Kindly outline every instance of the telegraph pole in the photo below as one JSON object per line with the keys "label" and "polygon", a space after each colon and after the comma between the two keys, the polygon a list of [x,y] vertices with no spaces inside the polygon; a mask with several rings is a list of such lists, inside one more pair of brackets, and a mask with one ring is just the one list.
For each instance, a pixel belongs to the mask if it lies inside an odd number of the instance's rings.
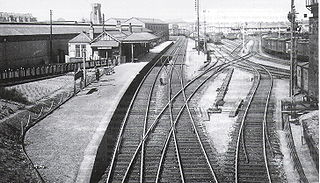
{"label": "telegraph pole", "polygon": [[245,51],[245,31],[244,26],[243,24],[242,31],[242,38],[243,52],[242,50],[243,54]]}
{"label": "telegraph pole", "polygon": [[51,64],[53,60],[52,57],[52,10],[50,10],[50,36],[49,40],[50,38],[49,44],[50,58],[49,59]]}
{"label": "telegraph pole", "polygon": [[199,12],[199,1],[201,0],[196,0],[196,4],[197,16],[197,30],[198,44],[197,51],[198,49],[198,55],[200,55],[200,27]]}
{"label": "telegraph pole", "polygon": [[207,48],[206,33],[206,16],[205,18],[206,14],[205,16],[206,12],[206,10],[203,10],[204,16],[204,53],[207,53]]}
{"label": "telegraph pole", "polygon": [[295,40],[294,33],[295,15],[295,11],[294,0],[291,0],[291,17],[288,18],[291,18],[291,37],[290,54],[290,89],[289,93],[290,97],[293,97],[294,93],[294,72],[295,70],[294,65],[295,67],[294,58],[294,51],[295,45],[294,47]]}
{"label": "telegraph pole", "polygon": [[[262,28],[261,24],[263,23],[259,22],[260,28],[260,46],[261,48],[262,40]],[[259,49],[260,49],[260,48],[259,47]]]}

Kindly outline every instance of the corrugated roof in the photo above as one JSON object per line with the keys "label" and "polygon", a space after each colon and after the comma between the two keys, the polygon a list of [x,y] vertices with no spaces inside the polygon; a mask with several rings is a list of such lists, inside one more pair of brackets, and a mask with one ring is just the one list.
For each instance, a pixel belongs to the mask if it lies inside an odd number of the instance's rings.
{"label": "corrugated roof", "polygon": [[[6,36],[27,35],[46,35],[50,34],[50,25],[44,24],[0,24],[0,36]],[[53,25],[53,29],[52,33],[55,34],[76,34],[80,33],[84,31],[88,32],[90,27],[89,25],[76,25],[78,24],[72,25],[63,25],[59,24],[61,25]],[[101,33],[102,31],[102,26],[94,26],[94,29],[95,33]],[[116,30],[116,28],[112,27],[106,27],[107,30]]]}
{"label": "corrugated roof", "polygon": [[90,43],[92,40],[87,33],[83,32],[81,33],[69,41],[69,43]]}
{"label": "corrugated roof", "polygon": [[[0,36],[13,36],[20,35],[18,36],[27,35],[46,35],[50,34],[50,25],[48,24],[10,24],[0,23]],[[53,24],[53,29],[52,33],[55,34],[76,34],[80,33],[84,31],[89,32],[89,28],[90,28],[89,24],[85,25],[73,24],[75,25],[65,24]],[[145,28],[139,27],[134,27],[133,25],[133,32],[151,32],[150,30]],[[114,26],[105,26],[105,28],[108,32],[111,31],[116,31],[119,29]],[[94,32],[97,33],[102,33],[102,26],[94,26]],[[124,30],[128,30],[128,28],[123,28]]]}

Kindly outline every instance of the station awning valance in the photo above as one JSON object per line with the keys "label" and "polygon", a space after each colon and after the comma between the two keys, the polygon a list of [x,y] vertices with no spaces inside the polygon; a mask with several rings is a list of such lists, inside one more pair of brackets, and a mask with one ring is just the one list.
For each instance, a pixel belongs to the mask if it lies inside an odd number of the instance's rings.
{"label": "station awning valance", "polygon": [[112,47],[119,47],[119,43],[117,41],[111,40],[100,40],[91,44],[91,47],[98,47],[98,49],[110,49]]}

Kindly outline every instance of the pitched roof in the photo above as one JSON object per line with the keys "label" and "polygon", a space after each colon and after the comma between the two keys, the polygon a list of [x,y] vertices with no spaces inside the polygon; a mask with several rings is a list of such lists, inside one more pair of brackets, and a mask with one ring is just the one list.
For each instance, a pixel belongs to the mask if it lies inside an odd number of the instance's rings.
{"label": "pitched roof", "polygon": [[108,36],[117,41],[121,41],[119,40],[123,39],[128,36],[128,35],[123,32],[117,31],[105,31],[103,32],[91,41],[91,42],[95,42],[101,40],[104,36]]}
{"label": "pitched roof", "polygon": [[86,32],[81,32],[81,33],[69,41],[69,43],[90,43],[92,40]]}
{"label": "pitched roof", "polygon": [[167,23],[159,19],[151,18],[145,18],[133,17],[127,20],[128,21],[131,19],[136,19],[144,23],[157,24],[167,24]]}
{"label": "pitched roof", "polygon": [[104,22],[108,22],[113,20],[118,21],[122,22],[121,23],[126,21],[129,19],[127,18],[120,18],[112,17],[108,19]]}
{"label": "pitched roof", "polygon": [[158,37],[150,33],[146,32],[141,32],[137,33],[133,33],[121,41],[126,42],[146,42],[154,40],[158,38]]}
{"label": "pitched roof", "polygon": [[[36,23],[33,24],[29,23],[30,24],[18,23],[15,24],[11,23],[0,23],[0,36],[13,36],[34,35],[49,35],[50,33],[50,24],[46,24]],[[78,34],[82,32],[83,31],[89,31],[90,25],[88,24],[53,24],[52,26],[53,30],[52,32],[54,35],[59,34]],[[94,30],[97,34],[102,32],[102,26],[100,25],[98,26],[94,26]],[[112,26],[106,26],[105,29],[110,30],[116,30],[116,28]]]}

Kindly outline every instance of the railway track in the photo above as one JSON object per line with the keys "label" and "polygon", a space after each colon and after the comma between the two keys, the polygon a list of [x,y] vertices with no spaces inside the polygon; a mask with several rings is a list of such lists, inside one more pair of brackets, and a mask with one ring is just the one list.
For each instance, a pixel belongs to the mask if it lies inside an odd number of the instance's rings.
{"label": "railway track", "polygon": [[267,129],[267,116],[270,97],[273,85],[273,79],[271,73],[265,69],[266,74],[262,74],[262,72],[257,70],[254,66],[250,65],[256,72],[256,76],[257,81],[254,86],[252,93],[248,102],[241,121],[239,132],[237,138],[236,154],[235,165],[235,182],[271,182],[271,177],[267,157],[267,142],[266,137],[268,136],[266,133]]}
{"label": "railway track", "polygon": [[[214,180],[212,177],[212,172],[208,171],[207,175],[198,173],[208,169],[209,163],[207,162],[208,158],[203,157],[201,162],[199,155],[205,151],[194,151],[193,144],[200,143],[194,136],[195,129],[186,122],[182,123],[186,117],[183,112],[185,107],[180,106],[185,104],[182,94],[182,75],[173,67],[178,66],[182,67],[186,44],[186,40],[178,41],[177,46],[171,51],[172,59],[168,68],[163,63],[162,67],[150,72],[144,83],[149,83],[150,87],[142,87],[138,93],[136,99],[129,108],[131,109],[127,114],[125,122],[121,130],[115,153],[111,163],[107,171],[108,175],[100,182],[177,182],[191,182],[198,181],[206,182]],[[165,101],[158,101],[160,97],[156,95],[155,87],[157,87],[170,98],[162,97],[162,99],[170,101],[165,105]],[[159,75],[168,75],[168,69],[170,75],[166,86],[160,85]],[[149,90],[149,99],[145,97]],[[200,169],[201,165],[206,167]],[[177,49],[182,46],[184,49]],[[142,102],[137,102],[139,98]]]}
{"label": "railway track", "polygon": [[[194,94],[213,76],[235,62],[239,62],[240,59],[233,60],[229,63],[221,64],[217,66],[212,65],[192,80],[185,84],[183,70],[186,45],[186,40],[180,38],[171,50],[168,51],[164,58],[159,59],[163,64],[159,67],[154,67],[146,76],[130,105],[120,131],[112,160],[105,174],[100,182],[218,182],[215,171],[216,165],[208,138],[204,134],[199,132],[203,128],[194,122],[192,115],[195,115],[195,111],[189,107],[188,103]],[[219,174],[219,178],[223,179],[223,175]],[[159,93],[163,94],[159,98]]]}
{"label": "railway track", "polygon": [[[223,42],[226,45],[220,47],[221,49],[219,50],[223,50],[230,55],[238,56],[236,55],[242,50],[240,49],[242,44],[228,40]],[[267,68],[274,77],[281,78],[288,78],[290,77],[290,73],[288,70],[284,69],[269,65],[262,64],[258,64],[265,68]],[[248,67],[247,68],[247,64],[237,64],[237,68],[238,67],[244,70],[251,71],[251,72],[253,71],[252,68]],[[253,56],[259,58],[259,53],[255,51],[253,51]],[[274,62],[274,60],[269,60],[268,57],[266,58],[263,57],[263,60]],[[250,63],[254,64],[256,63],[250,60],[247,60],[247,62],[252,62]],[[257,67],[258,70],[263,71],[263,70],[261,67]],[[258,54],[258,57],[257,56]]]}
{"label": "railway track", "polygon": [[[254,73],[255,82],[250,92],[250,96],[248,96],[244,103],[245,109],[244,111],[240,111],[238,121],[238,126],[232,134],[232,138],[221,171],[225,178],[225,182],[281,182],[278,166],[275,159],[275,155],[280,154],[280,150],[274,137],[274,133],[272,130],[272,104],[270,104],[270,100],[273,84],[273,78],[275,74],[270,72],[269,68],[245,59],[245,61],[236,63],[236,66],[251,72]],[[232,47],[227,49],[214,48],[216,53],[221,55],[226,60],[231,58],[240,57],[232,51],[238,48],[237,44]],[[229,57],[229,58],[225,57],[226,53]]]}
{"label": "railway track", "polygon": [[253,55],[246,55],[243,57],[238,57],[221,64],[215,63],[209,66],[200,74],[189,82],[185,83],[183,67],[184,68],[185,53],[187,41],[181,37],[172,48],[168,50],[164,57],[159,59],[158,61],[145,77],[138,88],[132,100],[122,125],[112,159],[106,171],[100,182],[219,182],[229,178],[222,173],[217,162],[213,155],[209,140],[204,133],[199,132],[203,130],[201,125],[194,120],[195,110],[189,106],[190,100],[207,81],[225,68],[243,61]]}

